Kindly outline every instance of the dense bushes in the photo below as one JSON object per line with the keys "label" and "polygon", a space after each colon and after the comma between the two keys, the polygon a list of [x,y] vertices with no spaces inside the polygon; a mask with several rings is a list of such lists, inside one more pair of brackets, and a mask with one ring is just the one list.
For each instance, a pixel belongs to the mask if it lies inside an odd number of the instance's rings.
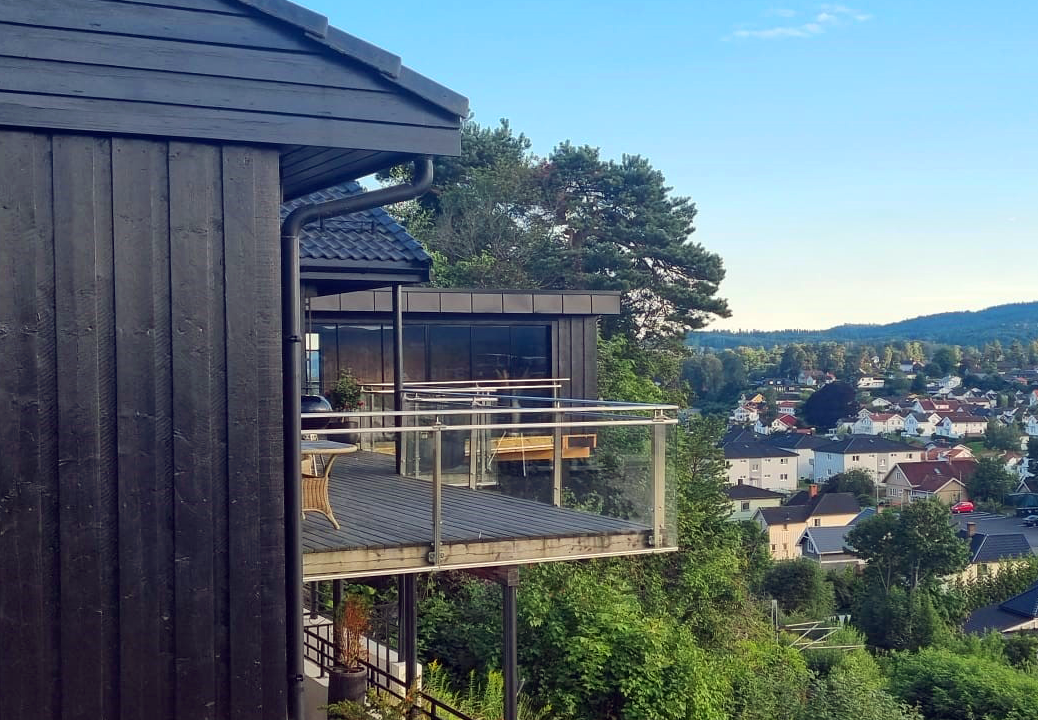
{"label": "dense bushes", "polygon": [[914,654],[897,654],[891,661],[888,673],[894,693],[909,703],[917,705],[924,717],[943,720],[1038,720],[1038,677],[1015,669],[999,661],[979,655],[960,655],[946,649],[928,648]]}

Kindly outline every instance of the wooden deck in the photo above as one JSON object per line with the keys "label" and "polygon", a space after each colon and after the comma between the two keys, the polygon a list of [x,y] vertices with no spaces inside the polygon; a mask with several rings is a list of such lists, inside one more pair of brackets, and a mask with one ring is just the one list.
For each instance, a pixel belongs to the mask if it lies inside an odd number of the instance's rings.
{"label": "wooden deck", "polygon": [[373,452],[361,452],[339,458],[331,474],[330,499],[341,529],[337,530],[320,514],[308,513],[303,524],[303,562],[305,580],[514,564],[655,552],[649,545],[650,528],[640,524],[501,495],[495,492],[451,486],[442,487],[442,549],[446,559],[436,567],[430,564],[427,556],[431,548],[432,483],[396,475],[393,457]]}

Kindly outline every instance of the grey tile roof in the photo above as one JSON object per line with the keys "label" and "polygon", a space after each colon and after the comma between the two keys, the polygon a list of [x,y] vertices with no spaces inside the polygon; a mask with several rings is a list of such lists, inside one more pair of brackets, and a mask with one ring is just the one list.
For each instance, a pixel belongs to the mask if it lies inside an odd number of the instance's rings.
{"label": "grey tile roof", "polygon": [[845,438],[827,443],[816,448],[816,452],[821,452],[842,454],[853,453],[902,452],[920,451],[920,448],[878,436],[864,435],[851,435]]}
{"label": "grey tile roof", "polygon": [[726,459],[774,458],[797,458],[796,453],[761,442],[731,442],[723,446],[724,455]]}
{"label": "grey tile roof", "polygon": [[813,516],[851,514],[857,514],[860,508],[854,495],[850,493],[820,493],[813,498],[807,497],[807,493],[799,493],[791,498],[787,505],[774,508],[762,508],[758,511],[769,525],[788,522],[804,522]]}
{"label": "grey tile roof", "polygon": [[992,630],[1003,631],[1026,622],[1027,618],[1013,612],[1006,611],[998,604],[994,604],[980,608],[973,612],[967,619],[963,626],[963,632],[970,634],[983,634]]}
{"label": "grey tile roof", "polygon": [[728,485],[724,490],[728,497],[733,500],[768,499],[780,499],[786,496],[782,494],[774,491],[745,484]]}
{"label": "grey tile roof", "polygon": [[853,526],[864,520],[869,519],[876,516],[877,512],[876,507],[867,507],[862,509],[856,517],[850,521],[849,525]]}
{"label": "grey tile roof", "polygon": [[812,550],[815,554],[847,553],[845,538],[847,533],[851,530],[853,526],[843,526],[841,527],[815,527],[807,528],[804,533],[805,538],[811,544]]}
{"label": "grey tile roof", "polygon": [[748,428],[736,426],[728,430],[722,438],[719,444],[722,447],[733,442],[756,442],[764,440],[767,436],[759,434]]}
{"label": "grey tile roof", "polygon": [[824,437],[803,433],[779,433],[768,436],[766,442],[775,446],[791,450],[808,449],[814,449],[832,442]]}
{"label": "grey tile roof", "polygon": [[[372,262],[405,264],[421,268],[431,267],[432,258],[416,240],[383,209],[373,208],[341,217],[331,218],[306,225],[300,234],[300,259],[341,261],[343,268],[361,267]],[[348,182],[295,199],[280,206],[282,220],[296,207],[349,197],[364,191],[357,182]]]}
{"label": "grey tile roof", "polygon": [[999,607],[1003,610],[1027,618],[1038,618],[1038,583],[1036,583],[1022,593],[1004,602]]}
{"label": "grey tile roof", "polygon": [[[1032,550],[1025,536],[1020,533],[1002,533],[998,534],[976,533],[970,540],[970,561],[974,563],[997,562],[1014,558],[1026,557],[1032,554]],[[959,537],[964,539],[968,537],[966,529],[958,533]]]}

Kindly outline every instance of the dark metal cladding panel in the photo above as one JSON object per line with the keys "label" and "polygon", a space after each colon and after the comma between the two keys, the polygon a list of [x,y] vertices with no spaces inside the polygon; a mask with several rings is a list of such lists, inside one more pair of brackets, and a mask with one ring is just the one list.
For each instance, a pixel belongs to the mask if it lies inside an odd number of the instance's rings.
{"label": "dark metal cladding panel", "polygon": [[558,315],[563,313],[564,305],[564,301],[562,296],[555,294],[535,294],[532,296],[533,308],[533,313],[554,314]]}

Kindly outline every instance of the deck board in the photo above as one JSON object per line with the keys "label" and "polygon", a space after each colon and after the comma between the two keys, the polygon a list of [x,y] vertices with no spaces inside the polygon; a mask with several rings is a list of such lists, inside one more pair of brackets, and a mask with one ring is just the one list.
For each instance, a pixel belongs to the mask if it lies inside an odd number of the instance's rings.
{"label": "deck board", "polygon": [[[391,548],[427,547],[431,544],[432,484],[426,481],[396,475],[393,457],[384,454],[364,451],[338,458],[330,476],[330,501],[342,529],[336,530],[320,513],[308,513],[303,523],[303,553],[377,552]],[[445,546],[526,540],[600,538],[615,536],[648,538],[650,528],[642,524],[549,505],[535,501],[511,497],[489,490],[472,490],[466,487],[444,486],[442,490],[443,525],[442,538]]]}

